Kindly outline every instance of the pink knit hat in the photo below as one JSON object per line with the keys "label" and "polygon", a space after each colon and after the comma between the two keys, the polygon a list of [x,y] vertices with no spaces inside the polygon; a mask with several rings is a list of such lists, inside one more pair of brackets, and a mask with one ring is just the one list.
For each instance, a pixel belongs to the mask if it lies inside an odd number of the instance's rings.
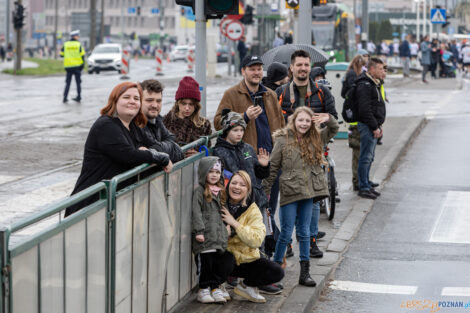
{"label": "pink knit hat", "polygon": [[201,97],[201,95],[198,82],[190,76],[186,76],[179,82],[179,86],[176,92],[175,96],[175,100],[184,99],[196,99],[194,100],[200,101]]}

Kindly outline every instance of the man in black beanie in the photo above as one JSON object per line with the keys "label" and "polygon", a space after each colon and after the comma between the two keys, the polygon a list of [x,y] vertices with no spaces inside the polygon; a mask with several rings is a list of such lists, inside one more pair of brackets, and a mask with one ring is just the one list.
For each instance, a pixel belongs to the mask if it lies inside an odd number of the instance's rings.
{"label": "man in black beanie", "polygon": [[262,79],[262,83],[267,87],[274,91],[280,86],[288,82],[289,80],[287,67],[281,63],[277,62],[273,62],[268,68],[267,72],[267,76]]}

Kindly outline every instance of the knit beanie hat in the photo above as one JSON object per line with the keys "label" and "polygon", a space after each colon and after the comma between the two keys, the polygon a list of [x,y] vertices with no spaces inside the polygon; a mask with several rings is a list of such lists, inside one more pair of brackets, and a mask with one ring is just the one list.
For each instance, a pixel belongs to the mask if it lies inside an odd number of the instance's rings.
{"label": "knit beanie hat", "polygon": [[237,126],[241,126],[244,130],[246,129],[247,125],[242,115],[238,113],[229,110],[229,109],[226,109],[222,110],[222,115],[221,124],[223,131],[223,137],[227,137],[226,136],[231,129]]}
{"label": "knit beanie hat", "polygon": [[268,68],[267,73],[267,79],[272,82],[276,82],[281,80],[288,76],[288,71],[286,66],[281,63],[277,62],[273,62]]}
{"label": "knit beanie hat", "polygon": [[189,76],[185,76],[179,83],[179,85],[175,95],[175,100],[184,99],[194,99],[198,101],[200,101],[201,97],[201,95],[198,82],[196,80]]}

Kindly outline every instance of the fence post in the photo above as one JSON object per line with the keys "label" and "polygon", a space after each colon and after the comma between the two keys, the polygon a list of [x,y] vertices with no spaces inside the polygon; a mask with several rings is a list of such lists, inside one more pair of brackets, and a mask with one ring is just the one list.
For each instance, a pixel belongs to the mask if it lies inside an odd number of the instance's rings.
{"label": "fence post", "polygon": [[0,307],[1,313],[10,313],[10,300],[11,280],[11,276],[9,254],[8,248],[9,244],[9,229],[2,228],[0,231],[1,258],[0,259],[1,280],[0,285],[1,292],[0,301]]}
{"label": "fence post", "polygon": [[156,50],[156,63],[157,61],[156,70],[156,74],[157,76],[161,76],[164,75],[163,72],[162,64],[163,56],[163,50],[160,48]]}
{"label": "fence post", "polygon": [[117,184],[114,180],[104,180],[106,187],[106,195],[102,191],[100,194],[100,199],[107,198],[107,211],[106,215],[107,219],[106,246],[106,256],[105,260],[106,264],[106,313],[114,313],[115,309],[114,305],[115,301],[115,251],[116,243],[115,236],[116,232],[115,223],[116,191]]}

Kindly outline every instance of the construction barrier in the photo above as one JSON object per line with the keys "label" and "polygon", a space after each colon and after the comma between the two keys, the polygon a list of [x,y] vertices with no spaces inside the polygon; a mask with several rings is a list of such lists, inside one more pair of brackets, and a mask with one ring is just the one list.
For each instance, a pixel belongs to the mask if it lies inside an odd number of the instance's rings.
{"label": "construction barrier", "polygon": [[121,70],[121,79],[129,79],[129,76],[128,76],[130,69],[129,62],[130,58],[130,54],[128,50],[124,50],[122,51]]}
{"label": "construction barrier", "polygon": [[[100,182],[29,217],[0,230],[0,263],[2,271],[0,306],[0,313],[79,312],[93,312],[116,313],[120,312],[153,313],[168,312],[197,285],[196,269],[193,261],[191,247],[191,210],[192,194],[197,182],[197,170],[200,159],[207,154],[203,151],[175,164],[171,173],[149,173],[153,166],[145,164],[117,176],[108,181]],[[63,213],[66,208],[96,194],[100,199],[65,219]],[[203,145],[207,145],[210,139],[219,136],[220,131],[183,147],[184,151]],[[118,191],[118,184],[131,178],[136,182]]]}
{"label": "construction barrier", "polygon": [[157,49],[156,52],[156,64],[157,62],[156,69],[156,75],[160,76],[163,75],[164,75],[163,72],[162,59],[163,61],[163,50],[161,49]]}
{"label": "construction barrier", "polygon": [[191,72],[190,73],[194,72],[194,68],[195,60],[194,50],[192,49],[190,49],[188,53],[187,59],[188,67],[188,68],[187,72]]}

